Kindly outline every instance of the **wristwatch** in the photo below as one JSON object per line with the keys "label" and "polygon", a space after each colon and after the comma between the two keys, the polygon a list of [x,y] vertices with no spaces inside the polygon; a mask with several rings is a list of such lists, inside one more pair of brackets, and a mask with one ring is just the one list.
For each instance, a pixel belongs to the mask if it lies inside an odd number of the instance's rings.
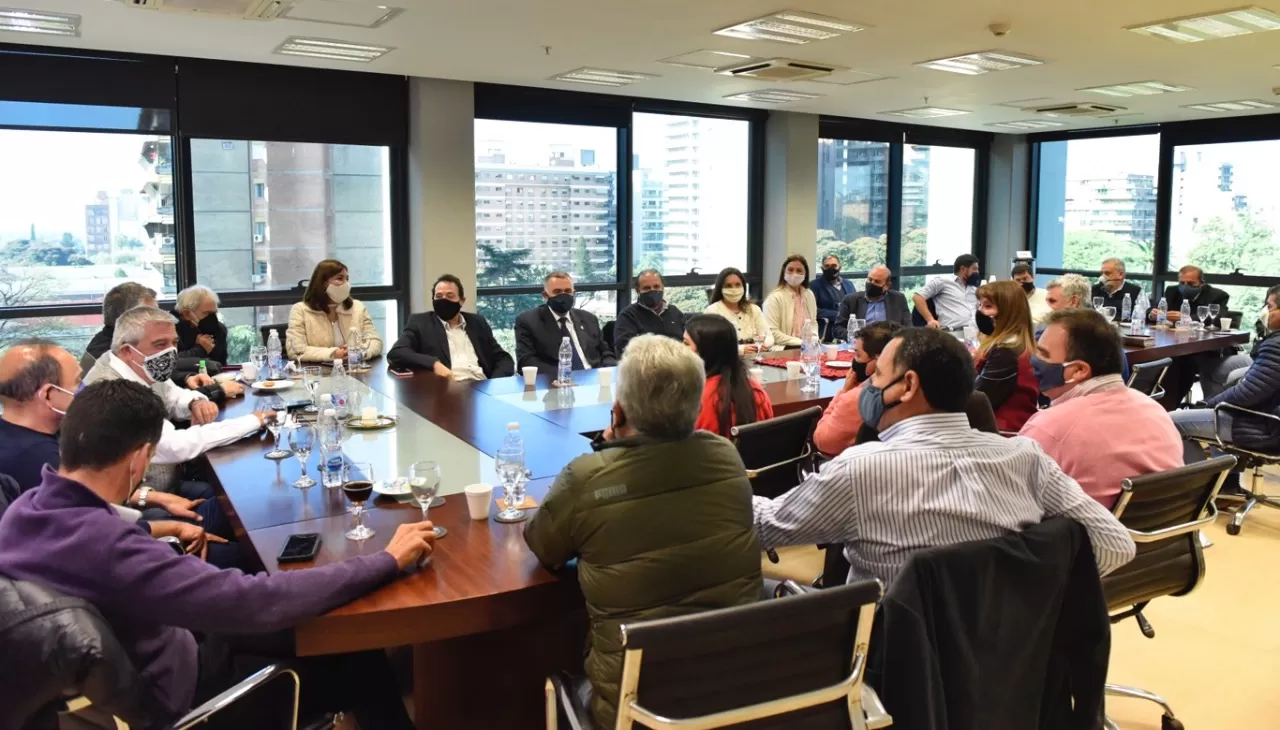
{"label": "wristwatch", "polygon": [[147,486],[143,486],[138,491],[138,496],[137,507],[145,510],[148,497],[153,488]]}

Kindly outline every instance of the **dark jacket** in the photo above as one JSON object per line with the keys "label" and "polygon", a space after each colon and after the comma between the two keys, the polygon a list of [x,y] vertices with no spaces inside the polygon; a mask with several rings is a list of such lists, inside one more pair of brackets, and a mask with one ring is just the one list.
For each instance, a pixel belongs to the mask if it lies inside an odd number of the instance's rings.
{"label": "dark jacket", "polygon": [[922,730],[966,728],[995,730],[1094,730],[1102,726],[1104,689],[1110,649],[1110,622],[1089,538],[1078,522],[1055,518],[1004,537],[918,551],[895,580],[876,613],[867,678],[894,719],[894,727]]}
{"label": "dark jacket", "polygon": [[[1273,332],[1259,343],[1252,363],[1241,380],[1224,392],[1206,401],[1209,406],[1226,403],[1257,411],[1280,416],[1280,332]],[[1274,421],[1237,413],[1230,413],[1232,420],[1232,441],[1240,446],[1268,451],[1274,451],[1280,448],[1280,429]]]}
{"label": "dark jacket", "polygon": [[[834,326],[834,339],[845,340],[850,336],[847,330],[849,318],[865,319],[869,301],[864,290],[844,298],[840,303]],[[905,295],[898,290],[889,290],[884,296],[883,301],[885,309],[886,321],[899,324],[904,327],[911,327],[911,314]]]}
{"label": "dark jacket", "polygon": [[[215,314],[202,319],[197,328],[179,315],[178,311],[175,309],[170,312],[177,320],[176,327],[179,340],[179,357],[212,361],[220,365],[227,364],[228,353],[227,348],[227,329]],[[214,340],[214,348],[207,352],[196,342],[196,338],[203,334],[209,334]]]}
{"label": "dark jacket", "polygon": [[[1212,326],[1220,326],[1221,317],[1225,314],[1230,297],[1229,293],[1204,283],[1199,294],[1189,302],[1193,320],[1195,316],[1197,307],[1218,304],[1220,308],[1219,317],[1207,319],[1206,323]],[[1166,287],[1164,294],[1169,310],[1175,312],[1179,312],[1184,298],[1177,284]],[[1157,301],[1152,303],[1152,308],[1148,314],[1148,320],[1155,322]],[[1235,323],[1238,328],[1242,323]]]}
{"label": "dark jacket", "polygon": [[563,469],[523,533],[530,548],[546,566],[559,566],[576,557],[580,584],[591,621],[585,669],[593,688],[592,710],[599,728],[614,727],[622,664],[622,646],[619,628],[624,623],[684,615],[710,609],[746,604],[759,599],[762,589],[760,550],[753,524],[752,491],[741,459],[730,441],[701,430],[683,439],[664,443],[641,437],[601,443],[596,452],[580,456]]}
{"label": "dark jacket", "polygon": [[[446,367],[452,368],[452,360],[444,323],[433,311],[411,315],[400,337],[386,354],[389,367],[407,369],[433,369],[437,361],[443,362]],[[486,378],[510,376],[515,372],[512,358],[497,342],[488,323],[481,315],[462,312],[466,334],[473,347]]]}
{"label": "dark jacket", "polygon": [[836,283],[828,283],[820,273],[810,282],[810,289],[813,293],[815,298],[818,318],[833,322],[837,316],[840,303],[847,297],[855,292],[856,288],[853,282],[843,277]]}
{"label": "dark jacket", "polygon": [[659,334],[679,340],[683,340],[685,315],[675,306],[667,305],[660,314],[637,303],[632,303],[623,309],[617,318],[614,331],[614,355],[620,358],[631,339],[642,334]]}
{"label": "dark jacket", "polygon": [[1039,385],[1030,362],[1030,352],[1020,354],[1007,347],[991,347],[984,356],[975,360],[976,371],[975,390],[983,392],[991,403],[1000,431],[1018,432],[1038,409]]}
{"label": "dark jacket", "polygon": [[[516,318],[515,327],[517,367],[536,366],[540,372],[553,378],[557,376],[559,350],[562,337],[556,318],[546,304],[522,313]],[[611,367],[618,364],[611,345],[604,340],[598,320],[594,314],[575,308],[570,310],[569,317],[575,327],[576,334],[588,366],[593,367]]]}
{"label": "dark jacket", "polygon": [[1138,295],[1142,290],[1140,286],[1126,280],[1119,290],[1113,294],[1108,294],[1101,284],[1095,283],[1091,290],[1091,298],[1103,297],[1104,301],[1103,307],[1110,306],[1115,307],[1117,321],[1122,317],[1122,304],[1125,293],[1130,296],[1131,305],[1136,305]]}
{"label": "dark jacket", "polygon": [[[85,351],[97,360],[110,350],[114,332],[114,325],[106,325],[92,337]],[[176,384],[185,388],[187,379],[198,372],[198,361],[183,357],[180,351],[178,362],[170,379]],[[198,389],[212,400],[220,404],[225,399],[225,395],[216,385]],[[208,366],[211,375],[215,374],[220,371],[215,362]]]}

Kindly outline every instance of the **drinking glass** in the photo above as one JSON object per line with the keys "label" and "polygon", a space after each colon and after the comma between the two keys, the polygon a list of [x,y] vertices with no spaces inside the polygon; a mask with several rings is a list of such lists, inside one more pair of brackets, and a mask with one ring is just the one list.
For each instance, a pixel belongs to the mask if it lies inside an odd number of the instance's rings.
{"label": "drinking glass", "polygon": [[1116,316],[1116,308],[1112,306],[1105,306],[1107,307],[1102,307],[1100,311],[1104,314],[1108,321],[1114,321]]}
{"label": "drinking glass", "polygon": [[266,421],[266,426],[274,441],[274,449],[263,456],[265,458],[279,461],[291,456],[293,452],[281,448],[281,432],[288,415],[282,401],[277,408],[274,399],[263,401],[263,408],[275,411],[275,417]]}
{"label": "drinking glass", "polygon": [[754,343],[756,347],[756,351],[753,360],[757,362],[764,360],[763,350],[766,339],[765,333],[757,332],[754,336]]}
{"label": "drinking glass", "polygon": [[528,518],[524,511],[517,509],[515,505],[523,503],[524,497],[523,485],[526,475],[523,449],[500,449],[495,455],[495,466],[504,488],[504,499],[507,505],[505,509],[497,513],[495,520],[502,522],[518,522]]}
{"label": "drinking glass", "polygon": [[302,373],[304,385],[311,399],[311,404],[302,409],[309,413],[314,413],[318,411],[317,400],[321,379],[322,371],[319,366],[309,366],[302,368]]}
{"label": "drinking glass", "polygon": [[1094,310],[1101,311],[1105,302],[1104,297],[1093,297],[1092,302]]}
{"label": "drinking glass", "polygon": [[250,362],[256,366],[258,373],[258,380],[270,379],[270,374],[266,372],[267,356],[267,348],[262,345],[253,345],[250,349]]}
{"label": "drinking glass", "polygon": [[[431,461],[420,461],[411,465],[409,483],[412,495],[422,509],[423,521],[428,521],[428,508],[434,504],[440,484],[441,478],[440,466],[436,463]],[[436,525],[433,531],[437,539],[443,537],[448,534],[447,529]]]}
{"label": "drinking glass", "polygon": [[1210,309],[1208,305],[1199,305],[1196,310],[1196,317],[1200,324],[1200,329],[1205,329],[1205,320],[1209,317]]}
{"label": "drinking glass", "polygon": [[363,524],[364,510],[364,504],[372,495],[374,479],[371,463],[353,462],[346,466],[347,472],[342,488],[344,494],[352,504],[351,511],[356,520],[356,526],[344,534],[349,540],[362,541],[374,535],[375,531]]}
{"label": "drinking glass", "polygon": [[[1214,319],[1216,320],[1219,316],[1221,309],[1220,305],[1216,303],[1208,305],[1210,318]],[[1212,328],[1216,329],[1219,327],[1215,326]]]}
{"label": "drinking glass", "polygon": [[315,485],[316,481],[307,475],[307,461],[313,449],[316,435],[314,429],[310,426],[300,424],[290,430],[289,439],[290,446],[299,459],[301,474],[298,480],[293,483],[294,488],[304,489]]}

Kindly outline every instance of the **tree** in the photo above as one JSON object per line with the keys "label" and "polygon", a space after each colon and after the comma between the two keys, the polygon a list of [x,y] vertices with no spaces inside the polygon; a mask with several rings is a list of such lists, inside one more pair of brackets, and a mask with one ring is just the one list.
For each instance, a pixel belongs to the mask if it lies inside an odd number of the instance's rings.
{"label": "tree", "polygon": [[664,291],[664,298],[669,306],[674,306],[687,316],[700,313],[708,306],[709,298],[706,291],[711,287],[693,286],[669,288]]}
{"label": "tree", "polygon": [[128,273],[125,269],[121,268],[117,268],[113,274],[115,278],[128,278]]}
{"label": "tree", "polygon": [[1064,238],[1062,268],[1095,271],[1100,270],[1102,261],[1108,258],[1118,258],[1124,261],[1128,272],[1139,272],[1150,271],[1152,267],[1152,244],[1148,242],[1135,242],[1106,231],[1066,231]]}
{"label": "tree", "polygon": [[[540,284],[547,271],[528,262],[531,251],[527,249],[501,249],[491,244],[479,243],[478,247],[480,263],[477,279],[483,286],[524,286]],[[513,330],[516,317],[522,312],[540,306],[543,301],[540,293],[526,294],[494,295],[477,298],[477,310],[490,324],[496,338],[503,348],[514,355],[515,343]]]}
{"label": "tree", "polygon": [[[1280,253],[1274,240],[1274,230],[1264,221],[1255,219],[1247,212],[1232,216],[1217,216],[1198,226],[1195,232],[1197,242],[1189,253],[1188,262],[1212,273],[1229,273],[1239,269],[1242,273],[1258,275],[1280,275]],[[1230,287],[1232,298],[1229,303],[1231,310],[1243,312],[1247,321],[1251,321],[1257,311],[1262,307],[1265,290],[1253,287]]]}
{"label": "tree", "polygon": [[81,254],[77,253],[71,255],[67,260],[68,265],[75,266],[88,266],[94,263],[91,259]]}
{"label": "tree", "polygon": [[228,361],[233,364],[247,362],[249,358],[250,349],[255,345],[261,344],[260,332],[253,325],[237,325],[229,328],[227,338]]}
{"label": "tree", "polygon": [[[76,328],[62,318],[48,317],[44,318],[20,318],[0,320],[0,349],[22,339],[36,337],[49,339],[65,346],[74,353],[80,350],[85,343],[76,337]],[[47,302],[53,290],[51,278],[44,274],[33,274],[28,272],[20,276],[10,272],[7,265],[0,263],[0,308],[18,307]]]}
{"label": "tree", "polygon": [[574,243],[574,252],[571,269],[576,281],[586,282],[594,279],[594,273],[590,256],[587,246],[586,239],[582,237],[577,237]]}

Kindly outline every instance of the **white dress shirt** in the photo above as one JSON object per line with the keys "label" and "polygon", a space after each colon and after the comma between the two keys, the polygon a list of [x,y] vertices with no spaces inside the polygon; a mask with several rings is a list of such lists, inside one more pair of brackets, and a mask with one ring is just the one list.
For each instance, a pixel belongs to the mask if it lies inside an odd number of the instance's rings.
{"label": "white dress shirt", "polygon": [[888,586],[915,550],[999,537],[1062,514],[1082,524],[1088,532],[1100,572],[1106,574],[1132,560],[1136,549],[1126,530],[1113,515],[1092,498],[1029,438],[1006,438],[970,429],[965,413],[941,413],[911,417],[880,432],[881,441],[851,447],[791,491],[775,499],[753,497],[755,521],[762,549],[793,544],[843,543],[851,569],[848,581],[877,577]]}
{"label": "white dress shirt", "polygon": [[957,330],[965,326],[974,324],[977,308],[976,287],[969,286],[957,276],[943,276],[929,281],[916,293],[926,300],[933,299],[937,319],[943,328]]}
{"label": "white dress shirt", "polygon": [[454,381],[470,381],[485,380],[486,378],[473,345],[466,333],[466,319],[459,316],[459,324],[454,326],[447,322],[443,322],[446,333],[450,355],[452,376]]}
{"label": "white dress shirt", "polygon": [[571,309],[568,315],[560,315],[553,311],[551,312],[555,321],[555,326],[559,329],[561,321],[568,320],[566,323],[573,346],[576,350],[585,370],[589,370],[593,368],[585,354],[581,346],[576,333],[576,327],[574,321],[571,316],[573,310]]}
{"label": "white dress shirt", "polygon": [[[168,419],[164,423],[161,438],[156,448],[154,463],[163,465],[185,463],[213,448],[229,444],[260,430],[261,425],[256,415],[251,414],[204,425],[194,425],[178,431]],[[139,375],[125,362],[109,352],[104,354],[113,370],[126,380],[147,386],[162,399],[171,418],[177,420],[190,419],[190,403],[199,400],[208,400],[204,395],[196,391],[181,388],[169,380],[150,384]]]}

